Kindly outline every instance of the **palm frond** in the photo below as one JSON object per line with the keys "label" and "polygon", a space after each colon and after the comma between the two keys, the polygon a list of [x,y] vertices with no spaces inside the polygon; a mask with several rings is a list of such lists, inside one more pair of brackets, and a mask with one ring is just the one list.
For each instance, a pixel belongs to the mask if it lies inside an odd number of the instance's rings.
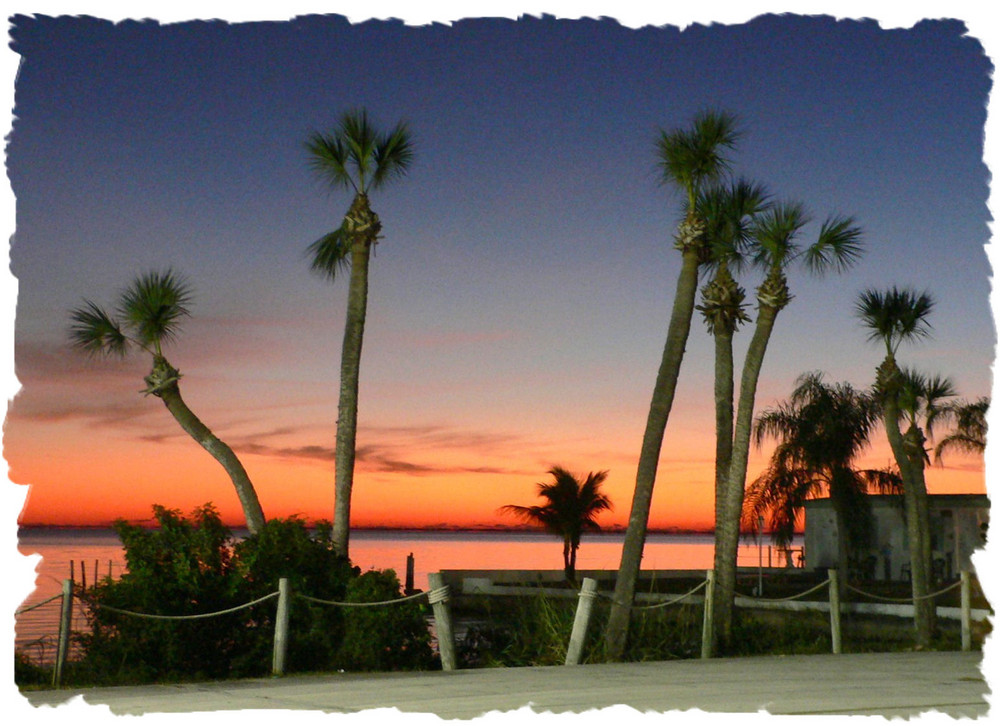
{"label": "palm frond", "polygon": [[316,132],[304,143],[309,155],[309,164],[314,173],[322,180],[328,183],[335,188],[341,187],[358,191],[357,185],[352,176],[348,165],[349,159],[349,150],[341,138],[331,135]]}
{"label": "palm frond", "polygon": [[170,269],[160,272],[154,271],[139,276],[121,295],[118,306],[118,312],[124,325],[131,330],[139,343],[148,348],[159,351],[161,345],[174,339],[179,331],[180,321],[190,314],[188,306],[191,300],[190,290],[186,282]]}
{"label": "palm frond", "polygon": [[863,230],[855,224],[853,218],[836,216],[826,219],[821,228],[817,241],[806,250],[805,257],[807,269],[814,274],[821,275],[831,269],[838,273],[842,273],[853,267],[863,254]]}
{"label": "palm frond", "polygon": [[400,121],[393,130],[380,139],[374,151],[374,172],[372,178],[372,188],[378,188],[388,181],[405,175],[411,166],[414,155],[414,146],[410,132],[406,123]]}
{"label": "palm frond", "polygon": [[901,342],[927,337],[931,334],[931,327],[927,319],[934,306],[934,300],[928,292],[919,293],[909,289],[900,289],[895,286],[884,292],[872,289],[864,290],[859,296],[855,306],[855,313],[869,330],[869,340],[882,340],[890,353],[894,353]]}
{"label": "palm frond", "polygon": [[307,249],[307,253],[311,256],[311,270],[329,278],[332,282],[343,271],[350,267],[350,248],[351,240],[349,235],[345,233],[343,225],[312,243]]}
{"label": "palm frond", "polygon": [[756,243],[753,259],[754,266],[766,269],[783,268],[797,255],[797,246],[795,240],[800,231],[810,219],[802,204],[795,202],[783,202],[772,206],[761,214],[755,221],[752,236]]}
{"label": "palm frond", "polygon": [[128,352],[128,340],[117,322],[103,309],[91,301],[85,300],[83,306],[72,310],[70,314],[71,321],[69,335],[72,345],[90,355],[99,355],[123,357]]}
{"label": "palm frond", "polygon": [[694,120],[690,129],[667,131],[661,131],[656,143],[657,156],[663,182],[676,185],[685,192],[689,202],[693,203],[704,184],[717,180],[729,170],[729,161],[724,152],[733,149],[739,137],[736,117],[729,113],[714,111],[700,113]]}

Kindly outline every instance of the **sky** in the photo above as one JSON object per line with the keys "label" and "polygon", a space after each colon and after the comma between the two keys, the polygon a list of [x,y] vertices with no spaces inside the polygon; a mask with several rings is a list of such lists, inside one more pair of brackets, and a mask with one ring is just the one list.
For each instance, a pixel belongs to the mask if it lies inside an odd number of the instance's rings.
{"label": "sky", "polygon": [[[827,381],[869,386],[882,354],[852,314],[860,290],[895,285],[930,291],[936,300],[931,339],[900,350],[903,364],[950,377],[963,399],[991,395],[995,334],[990,302],[989,177],[983,146],[993,62],[962,3],[914,9],[897,24],[873,19],[876,8],[716,18],[636,20],[630,4],[569,17],[444,11],[400,20],[351,20],[332,5],[311,16],[273,15],[265,22],[150,21],[19,15],[11,19],[9,53],[18,61],[6,165],[13,199],[9,279],[17,392],[8,409],[3,442],[11,482],[23,496],[19,524],[104,525],[117,518],[149,520],[154,503],[186,512],[209,501],[233,524],[242,518],[235,492],[222,468],[180,429],[158,400],[140,395],[149,359],[88,360],[67,345],[68,312],[86,298],[107,306],[138,273],[172,268],[186,277],[195,294],[191,317],[165,355],[182,373],[181,391],[193,411],[241,456],[269,517],[333,518],[333,454],[347,280],[331,283],[310,272],[306,247],[338,224],[351,198],[318,182],[302,145],[312,132],[330,130],[343,111],[363,107],[383,129],[405,119],[417,149],[410,173],[370,197],[384,227],[372,264],[361,376],[358,452],[351,520],[355,526],[468,527],[516,524],[496,513],[503,504],[535,504],[535,488],[554,464],[581,474],[605,469],[613,511],[599,520],[608,527],[627,523],[638,455],[681,259],[671,243],[682,200],[658,178],[654,139],[712,108],[738,116],[744,136],[732,157],[734,172],[765,184],[777,199],[800,201],[815,217],[802,239],[808,243],[827,214],[852,215],[863,229],[867,252],[854,271],[818,279],[794,267],[789,276],[794,299],[778,320],[757,392],[758,411],[787,398],[801,373],[822,370]],[[711,528],[714,442],[712,340],[696,316],[664,442],[650,520],[654,528]],[[931,492],[986,492],[983,459],[953,456],[927,473]],[[892,456],[878,437],[862,464],[885,467]],[[750,457],[751,479],[766,465],[767,447]],[[736,335],[737,366],[752,330]],[[740,280],[751,296],[760,278],[749,272]]]}

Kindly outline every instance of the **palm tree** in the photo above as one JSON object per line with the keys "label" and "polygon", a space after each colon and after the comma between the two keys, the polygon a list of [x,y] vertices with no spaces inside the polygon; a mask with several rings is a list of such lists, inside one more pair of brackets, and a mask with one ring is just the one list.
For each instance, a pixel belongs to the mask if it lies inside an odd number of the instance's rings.
{"label": "palm tree", "polygon": [[938,442],[935,448],[935,461],[941,463],[944,452],[957,451],[972,454],[982,454],[986,447],[987,422],[986,417],[990,402],[990,397],[980,397],[974,401],[960,400],[950,402],[939,408],[939,417],[954,422],[955,430]]}
{"label": "palm tree", "polygon": [[902,342],[918,340],[929,336],[931,329],[927,319],[934,306],[933,298],[929,294],[893,287],[884,292],[871,289],[861,292],[856,304],[856,313],[864,326],[869,329],[869,340],[880,341],[885,345],[886,355],[877,370],[875,390],[883,407],[883,423],[894,458],[902,476],[908,543],[911,567],[911,590],[915,603],[915,626],[918,645],[929,647],[935,628],[935,610],[933,602],[928,599],[932,569],[928,504],[923,471],[925,458],[924,437],[916,423],[916,411],[910,411],[910,426],[905,435],[901,428],[906,402],[912,407],[919,402],[911,384],[907,390],[907,378],[896,363],[896,354]]}
{"label": "palm tree", "polygon": [[608,471],[591,472],[582,483],[573,475],[562,467],[554,466],[548,472],[553,478],[552,483],[538,483],[538,496],[545,500],[544,504],[535,506],[505,505],[499,511],[515,515],[525,521],[541,525],[546,531],[561,537],[563,541],[563,559],[566,578],[571,582],[575,582],[576,557],[583,531],[599,531],[600,527],[594,517],[601,512],[613,508],[610,499],[599,489],[608,476]]}
{"label": "palm tree", "polygon": [[380,237],[381,222],[370,206],[368,193],[407,173],[413,157],[413,148],[409,130],[403,121],[386,134],[376,130],[364,111],[349,111],[342,116],[336,129],[330,134],[314,133],[306,144],[312,168],[320,179],[336,189],[343,188],[353,192],[352,202],[339,227],[313,243],[309,248],[312,258],[312,269],[333,281],[346,266],[350,268],[346,321],[342,348],[335,460],[335,508],[332,534],[334,546],[342,556],[348,556],[351,499],[355,460],[360,362],[367,306],[369,261],[372,249]]}
{"label": "palm tree", "polygon": [[830,271],[840,273],[852,268],[862,253],[861,230],[850,217],[830,216],[821,224],[816,240],[804,248],[798,238],[810,219],[801,204],[788,202],[772,206],[756,217],[751,236],[753,243],[753,263],[765,271],[765,278],[757,289],[757,320],[744,360],[736,418],[733,427],[733,442],[727,483],[724,488],[722,506],[717,512],[714,555],[715,585],[713,635],[725,642],[730,640],[735,592],[740,521],[743,503],[757,385],[770,338],[778,315],[792,300],[785,273],[794,261],[804,260],[807,271],[819,277]]}
{"label": "palm tree", "polygon": [[871,516],[867,493],[894,493],[901,490],[901,480],[897,474],[885,470],[855,469],[854,461],[868,448],[871,433],[881,420],[881,408],[873,393],[858,391],[848,383],[826,384],[819,372],[800,376],[789,400],[761,413],[754,423],[754,441],[759,449],[767,438],[778,440],[768,467],[748,488],[743,511],[743,525],[752,531],[756,531],[759,516],[768,515],[768,527],[777,546],[788,547],[795,532],[795,526],[806,500],[825,494],[831,499],[836,517],[839,569],[846,575],[841,580],[842,596],[845,592],[850,554],[866,540],[870,528]]}
{"label": "palm tree", "polygon": [[704,233],[705,223],[699,218],[697,201],[701,191],[728,171],[729,165],[725,152],[733,148],[739,136],[734,116],[721,112],[704,112],[697,116],[689,129],[661,132],[657,144],[657,154],[663,182],[679,189],[685,198],[685,214],[678,226],[673,246],[681,253],[681,263],[666,340],[653,392],[637,466],[636,482],[611,609],[605,635],[606,652],[611,660],[621,659],[625,649],[631,606],[634,596],[648,524],[649,512],[663,438],[671,408],[693,314],[699,269],[708,259],[709,253]]}
{"label": "palm tree", "polygon": [[114,315],[87,299],[82,306],[71,311],[70,339],[73,346],[90,355],[125,357],[132,349],[139,349],[152,357],[152,370],[144,379],[147,386],[143,393],[159,397],[181,427],[219,462],[229,475],[243,508],[247,527],[252,535],[265,525],[265,518],[255,490],[243,466],[230,447],[213,434],[195,415],[183,401],[179,388],[180,373],[163,356],[163,345],[174,340],[180,329],[180,321],[189,315],[190,291],[186,283],[171,271],[142,274],[120,295]]}
{"label": "palm tree", "polygon": [[742,179],[727,186],[718,185],[705,191],[699,198],[702,219],[706,221],[706,236],[710,249],[711,259],[709,264],[715,268],[715,276],[701,289],[702,303],[696,308],[702,315],[715,344],[716,475],[715,480],[715,501],[717,511],[723,500],[723,491],[728,480],[733,440],[733,337],[739,326],[751,320],[745,311],[745,292],[733,276],[733,268],[741,266],[744,254],[750,242],[750,230],[753,218],[767,208],[767,194],[763,187]]}

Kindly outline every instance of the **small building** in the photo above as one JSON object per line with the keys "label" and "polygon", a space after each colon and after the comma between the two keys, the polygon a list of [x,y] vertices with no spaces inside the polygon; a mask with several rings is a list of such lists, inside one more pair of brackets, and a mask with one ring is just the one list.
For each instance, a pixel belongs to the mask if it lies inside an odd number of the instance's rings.
{"label": "small building", "polygon": [[[930,522],[935,581],[949,581],[957,578],[961,570],[974,570],[971,558],[974,552],[984,546],[988,524],[990,504],[987,495],[971,494],[929,494]],[[902,495],[871,495],[872,529],[868,549],[854,554],[855,575],[864,579],[905,581],[909,579],[910,561]],[[831,499],[824,498],[807,501],[805,505],[804,566],[810,569],[824,569],[837,567],[837,527]]]}

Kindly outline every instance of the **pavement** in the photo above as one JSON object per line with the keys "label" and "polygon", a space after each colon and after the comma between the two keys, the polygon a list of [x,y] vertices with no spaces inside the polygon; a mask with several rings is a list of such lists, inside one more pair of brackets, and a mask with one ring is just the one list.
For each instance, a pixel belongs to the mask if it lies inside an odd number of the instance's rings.
{"label": "pavement", "polygon": [[314,675],[184,684],[35,691],[20,694],[35,709],[23,708],[33,722],[46,712],[54,716],[67,709],[58,707],[79,695],[88,706],[107,706],[115,716],[257,709],[303,710],[351,714],[370,709],[396,708],[403,714],[432,714],[444,719],[470,719],[493,712],[517,712],[516,719],[533,713],[575,713],[623,705],[639,712],[692,711],[741,714],[761,712],[788,715],[875,715],[908,718],[935,711],[956,718],[978,718],[988,716],[990,688],[981,670],[982,652],[907,652],[891,653],[754,657],[541,667],[476,669],[440,672]]}

